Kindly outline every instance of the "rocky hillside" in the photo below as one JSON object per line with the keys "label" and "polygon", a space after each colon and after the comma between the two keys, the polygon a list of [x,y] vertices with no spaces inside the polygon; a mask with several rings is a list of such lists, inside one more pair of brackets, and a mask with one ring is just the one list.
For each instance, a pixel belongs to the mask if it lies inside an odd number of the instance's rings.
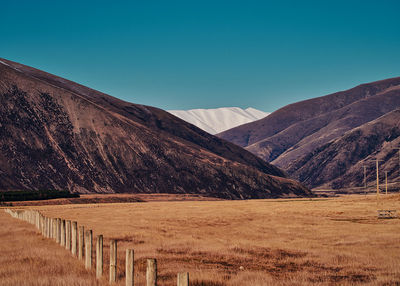
{"label": "rocky hillside", "polygon": [[382,160],[379,162],[380,176],[380,181],[384,182],[385,176],[385,172],[388,172],[388,182],[398,181],[399,177],[400,159],[396,147],[400,147],[400,108],[377,119],[362,125],[346,133],[342,136],[316,149],[290,164],[288,171],[293,177],[298,179],[312,187],[318,186],[338,188],[363,186],[364,175],[363,166],[366,166],[366,179],[368,184],[375,184],[376,174],[375,159]]}
{"label": "rocky hillside", "polygon": [[[301,162],[325,146],[329,143],[341,138],[354,129],[379,118],[400,107],[400,78],[394,78],[357,86],[352,89],[317,98],[296,103],[284,107],[265,118],[224,132],[217,135],[221,138],[225,139],[244,147],[258,156],[284,169],[291,175],[312,187],[324,185],[330,185],[331,179],[325,176],[319,177],[314,176],[310,177],[306,174],[316,171],[312,169],[308,171],[297,169],[302,166]],[[346,165],[349,159],[343,154],[347,154],[346,145],[345,149],[339,149],[334,152],[344,153],[336,159],[343,158],[340,163]],[[368,141],[362,140],[364,144],[375,144]],[[314,161],[314,167],[318,166],[318,161]],[[334,183],[332,187],[341,185],[338,183]],[[336,173],[338,170],[325,171]],[[319,164],[324,164],[323,160]],[[356,184],[355,180],[352,184]]]}
{"label": "rocky hillside", "polygon": [[239,147],[209,134],[162,110],[152,107],[129,103],[53,75],[0,58],[0,189],[67,189],[72,191],[86,193],[90,192],[107,193],[119,192],[144,193],[194,193],[217,197],[234,199],[279,197],[288,196],[307,196],[311,194],[304,186],[297,182],[287,178],[281,170],[267,163]]}

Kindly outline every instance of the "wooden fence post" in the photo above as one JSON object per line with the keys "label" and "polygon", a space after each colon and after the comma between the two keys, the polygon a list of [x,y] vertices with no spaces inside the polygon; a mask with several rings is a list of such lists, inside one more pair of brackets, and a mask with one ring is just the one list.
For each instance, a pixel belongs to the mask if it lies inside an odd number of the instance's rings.
{"label": "wooden fence post", "polygon": [[38,219],[38,229],[40,234],[42,230],[41,225],[42,227],[41,218],[41,214],[39,214]]}
{"label": "wooden fence post", "polygon": [[39,231],[40,229],[40,215],[39,211],[36,211],[36,227]]}
{"label": "wooden fence post", "polygon": [[61,221],[61,246],[65,247],[66,243],[66,228],[65,221],[63,218]]}
{"label": "wooden fence post", "polygon": [[92,265],[92,230],[87,230],[85,233],[85,265],[86,269],[91,269]]}
{"label": "wooden fence post", "polygon": [[43,226],[42,227],[43,231],[42,235],[45,237],[46,237],[46,233],[47,227],[46,229],[46,224],[47,220],[46,222],[46,217],[43,216]]}
{"label": "wooden fence post", "polygon": [[53,240],[56,240],[57,234],[57,220],[56,218],[52,218],[52,236]]}
{"label": "wooden fence post", "polygon": [[96,247],[96,277],[100,279],[103,274],[103,235],[99,235],[97,236]]}
{"label": "wooden fence post", "polygon": [[49,216],[47,219],[48,230],[47,228],[47,238],[51,238],[51,233],[52,231],[51,226],[52,228],[51,219]]}
{"label": "wooden fence post", "polygon": [[83,260],[84,246],[84,226],[79,226],[78,235],[78,258],[79,260]]}
{"label": "wooden fence post", "polygon": [[42,214],[40,214],[39,219],[40,228],[40,232],[43,236],[44,234],[44,218]]}
{"label": "wooden fence post", "polygon": [[72,221],[68,220],[66,222],[66,229],[65,233],[66,237],[66,243],[65,248],[68,250],[72,249],[71,248],[71,222]]}
{"label": "wooden fence post", "polygon": [[45,236],[45,228],[46,230],[45,225],[45,216],[42,215],[42,225],[41,229],[42,227],[42,231],[41,231],[43,236]]}
{"label": "wooden fence post", "polygon": [[39,231],[40,233],[41,225],[40,221],[41,215],[41,214],[38,210],[37,215],[37,228]]}
{"label": "wooden fence post", "polygon": [[116,282],[116,278],[117,260],[117,241],[115,240],[111,240],[110,243],[110,283]]}
{"label": "wooden fence post", "polygon": [[50,237],[48,236],[49,232],[49,221],[48,217],[45,217],[45,236],[46,238]]}
{"label": "wooden fence post", "polygon": [[184,272],[182,273],[178,273],[177,278],[177,286],[189,286],[189,274],[188,272]]}
{"label": "wooden fence post", "polygon": [[48,238],[52,238],[52,218],[49,218],[48,221]]}
{"label": "wooden fence post", "polygon": [[47,222],[47,228],[46,237],[49,238],[50,238],[50,233],[51,229],[49,228],[51,228],[50,219],[49,217],[46,218]]}
{"label": "wooden fence post", "polygon": [[77,222],[75,221],[72,222],[71,233],[71,237],[72,235],[71,241],[72,245],[71,246],[71,251],[73,256],[76,256],[77,254]]}
{"label": "wooden fence post", "polygon": [[127,249],[126,252],[126,286],[133,286],[134,284],[134,250],[132,249]]}
{"label": "wooden fence post", "polygon": [[157,284],[157,263],[156,259],[147,259],[147,263],[146,280],[147,281],[146,284],[148,286],[156,286]]}
{"label": "wooden fence post", "polygon": [[57,221],[56,232],[57,230],[56,238],[56,242],[60,244],[61,242],[61,219],[59,218],[57,218],[56,223]]}
{"label": "wooden fence post", "polygon": [[51,238],[52,226],[51,222],[51,218],[50,217],[47,219],[48,229],[47,234],[47,238]]}
{"label": "wooden fence post", "polygon": [[53,220],[54,220],[53,218],[49,218],[49,222],[50,226],[49,228],[50,232],[49,234],[49,238],[53,239]]}

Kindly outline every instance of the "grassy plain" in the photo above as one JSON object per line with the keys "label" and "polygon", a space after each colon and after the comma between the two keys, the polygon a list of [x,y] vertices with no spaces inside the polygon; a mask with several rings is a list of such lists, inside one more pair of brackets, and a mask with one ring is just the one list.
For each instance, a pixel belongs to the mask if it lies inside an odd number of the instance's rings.
{"label": "grassy plain", "polygon": [[39,235],[34,227],[26,222],[15,219],[0,209],[0,286],[22,285],[98,285],[95,276],[90,271],[86,271],[67,251],[54,242]]}
{"label": "grassy plain", "polygon": [[[157,258],[160,277],[159,285],[176,285],[176,272],[190,271],[191,285],[235,285],[365,285],[400,285],[400,219],[377,220],[376,209],[400,209],[400,195],[382,196],[378,206],[375,196],[352,195],[337,198],[317,199],[263,200],[239,201],[180,201],[104,204],[90,204],[29,207],[39,209],[46,215],[73,220],[93,230],[95,236],[103,233],[105,242],[105,265],[108,266],[109,239],[118,239],[118,284],[123,285],[125,248],[135,248],[135,269],[137,285],[144,285],[145,263],[147,258]],[[21,257],[29,257],[36,248],[43,258],[56,251],[63,258],[62,265],[52,265],[71,282],[81,283],[82,279],[93,282],[79,260],[71,261],[69,254],[54,243],[35,236],[33,229],[25,234],[21,231],[13,235],[21,242],[29,239],[32,247],[27,254],[21,250],[14,258],[24,265],[33,269],[34,258],[22,262]],[[0,251],[11,252],[12,241],[2,230],[0,236]],[[4,258],[0,263],[0,281],[10,272],[16,273],[23,268],[15,264],[4,269]],[[104,267],[104,279],[97,283],[107,285],[108,268]],[[1,213],[2,224],[11,224],[11,218],[5,218]],[[28,275],[25,269],[21,277],[26,280]],[[22,227],[23,222],[17,222],[18,226]],[[40,279],[35,276],[31,279]]]}
{"label": "grassy plain", "polygon": [[22,201],[6,202],[5,205],[20,206],[34,206],[53,205],[76,204],[88,204],[111,203],[128,203],[139,202],[170,201],[209,201],[220,200],[220,199],[201,196],[202,195],[188,194],[81,194],[79,198],[62,198],[46,200]]}

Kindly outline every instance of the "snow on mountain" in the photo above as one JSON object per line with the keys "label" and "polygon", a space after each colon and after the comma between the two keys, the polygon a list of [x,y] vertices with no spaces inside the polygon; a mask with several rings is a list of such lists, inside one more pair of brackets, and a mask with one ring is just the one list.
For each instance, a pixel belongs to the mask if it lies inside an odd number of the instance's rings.
{"label": "snow on mountain", "polygon": [[224,108],[208,109],[177,110],[167,110],[172,114],[198,127],[211,134],[216,134],[234,127],[247,123],[258,120],[265,117],[270,114],[250,107],[245,109],[240,108],[236,107],[222,107]]}

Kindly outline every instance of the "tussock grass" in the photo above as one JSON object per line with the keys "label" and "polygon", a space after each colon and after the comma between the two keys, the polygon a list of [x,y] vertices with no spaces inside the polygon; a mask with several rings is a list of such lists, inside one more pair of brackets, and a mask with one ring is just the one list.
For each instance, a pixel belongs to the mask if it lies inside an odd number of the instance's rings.
{"label": "tussock grass", "polygon": [[34,226],[25,222],[13,218],[1,210],[0,211],[0,285],[98,285],[93,271],[86,271],[79,261],[74,258],[66,251],[53,241],[44,238],[35,230]]}
{"label": "tussock grass", "polygon": [[[383,208],[400,210],[400,195],[381,196],[381,201],[378,207],[374,196],[359,196],[355,195],[321,200],[295,200],[209,201],[159,202],[113,204],[47,206],[36,207],[46,215],[74,220],[94,231],[94,239],[97,234],[104,234],[105,276],[101,283],[108,281],[109,239],[118,239],[118,285],[124,285],[125,249],[135,248],[135,282],[143,286],[147,258],[157,258],[161,285],[176,285],[176,272],[189,271],[192,285],[218,286],[227,285],[358,285],[399,285],[400,281],[400,219],[378,220],[376,210]],[[86,274],[81,263],[76,260],[73,267],[65,265],[60,266],[66,279],[84,279]],[[19,267],[15,265],[0,273],[18,272]],[[19,240],[23,241],[26,236],[35,237],[34,233],[26,234],[18,233]],[[47,243],[41,251],[46,255],[48,242],[42,242]],[[0,234],[0,242],[5,239]],[[29,265],[35,262],[25,261]]]}

